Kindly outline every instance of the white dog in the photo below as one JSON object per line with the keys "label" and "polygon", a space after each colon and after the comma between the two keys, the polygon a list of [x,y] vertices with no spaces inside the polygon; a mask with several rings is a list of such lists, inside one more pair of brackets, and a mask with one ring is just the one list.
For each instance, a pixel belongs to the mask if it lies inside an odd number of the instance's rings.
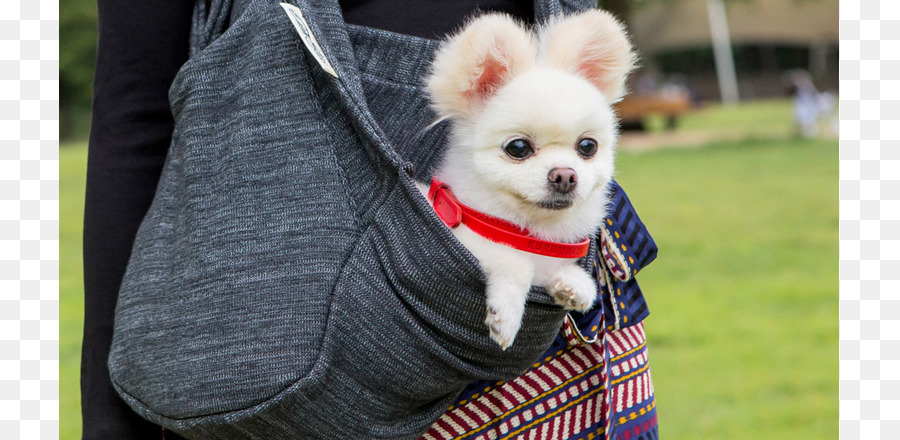
{"label": "white dog", "polygon": [[430,187],[419,185],[456,236],[480,262],[487,278],[487,324],[492,338],[505,350],[513,343],[521,323],[527,293],[532,284],[545,287],[558,304],[569,310],[587,310],[598,295],[595,281],[576,262],[587,253],[588,237],[595,234],[608,209],[608,189],[614,170],[613,158],[618,125],[611,106],[624,95],[624,82],[635,58],[622,26],[606,12],[594,10],[550,22],[537,30],[537,37],[506,15],[491,14],[478,17],[445,43],[437,55],[426,88],[439,118],[451,120],[451,143]]}

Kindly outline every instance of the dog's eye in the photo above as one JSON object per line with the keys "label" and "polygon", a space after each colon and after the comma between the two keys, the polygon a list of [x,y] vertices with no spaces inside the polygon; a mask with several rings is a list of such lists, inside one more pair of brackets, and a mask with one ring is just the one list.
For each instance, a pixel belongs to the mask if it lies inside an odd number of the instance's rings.
{"label": "dog's eye", "polygon": [[519,138],[508,141],[503,148],[507,155],[515,159],[521,160],[531,156],[535,151],[528,140]]}
{"label": "dog's eye", "polygon": [[578,142],[577,147],[577,151],[581,156],[585,158],[589,158],[593,157],[599,147],[596,141],[590,138],[583,138]]}

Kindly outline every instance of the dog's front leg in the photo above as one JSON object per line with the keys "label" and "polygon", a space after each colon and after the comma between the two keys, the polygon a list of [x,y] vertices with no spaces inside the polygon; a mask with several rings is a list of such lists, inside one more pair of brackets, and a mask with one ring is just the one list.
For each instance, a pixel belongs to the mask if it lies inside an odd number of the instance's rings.
{"label": "dog's front leg", "polygon": [[485,322],[489,329],[491,338],[499,344],[504,351],[511,346],[520,328],[524,311],[527,294],[531,287],[534,269],[533,263],[526,258],[504,249],[500,254],[481,261],[487,277],[486,296],[487,312]]}
{"label": "dog's front leg", "polygon": [[597,284],[588,273],[587,273],[579,266],[575,264],[565,264],[557,268],[546,288],[557,304],[568,310],[572,310],[585,311],[589,309],[596,299],[597,293]]}

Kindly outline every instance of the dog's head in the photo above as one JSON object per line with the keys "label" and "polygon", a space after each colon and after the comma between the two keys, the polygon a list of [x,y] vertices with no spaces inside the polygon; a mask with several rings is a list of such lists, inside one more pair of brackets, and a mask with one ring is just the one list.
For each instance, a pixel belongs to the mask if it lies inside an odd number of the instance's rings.
{"label": "dog's head", "polygon": [[622,26],[606,12],[595,10],[553,21],[539,29],[536,36],[505,15],[493,14],[478,17],[446,42],[437,55],[427,85],[433,108],[442,119],[450,119],[452,124],[452,143],[440,172],[463,202],[524,225],[542,235],[575,239],[592,233],[602,218],[607,200],[607,188],[614,172],[613,157],[617,132],[616,121],[611,105],[623,97],[626,74],[633,68],[634,56]]}

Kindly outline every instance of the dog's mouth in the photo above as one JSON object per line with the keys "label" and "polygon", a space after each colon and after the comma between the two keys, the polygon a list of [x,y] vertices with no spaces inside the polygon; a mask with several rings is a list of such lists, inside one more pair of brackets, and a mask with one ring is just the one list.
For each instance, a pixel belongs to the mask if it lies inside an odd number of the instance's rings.
{"label": "dog's mouth", "polygon": [[573,199],[567,198],[552,198],[554,199],[543,200],[537,203],[538,206],[545,209],[554,210],[563,210],[568,208],[572,206],[574,202]]}
{"label": "dog's mouth", "polygon": [[566,195],[551,195],[542,200],[535,201],[516,193],[511,193],[514,197],[518,199],[521,203],[539,207],[539,208],[554,211],[558,211],[568,209],[574,205],[576,198],[572,194]]}

